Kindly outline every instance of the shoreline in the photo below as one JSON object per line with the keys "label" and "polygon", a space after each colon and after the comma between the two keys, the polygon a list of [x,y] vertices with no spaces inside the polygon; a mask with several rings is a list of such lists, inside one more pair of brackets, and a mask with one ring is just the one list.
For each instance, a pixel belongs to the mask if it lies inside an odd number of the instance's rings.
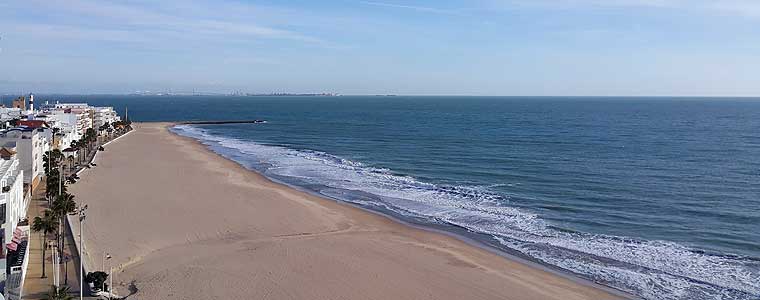
{"label": "shoreline", "polygon": [[[399,224],[410,228],[447,236],[458,240],[469,245],[492,253],[501,256],[505,259],[513,261],[557,275],[573,281],[590,287],[604,290],[630,300],[639,299],[638,297],[624,291],[592,281],[561,268],[536,261],[527,256],[509,252],[481,240],[459,233],[446,230],[443,225],[436,229],[436,226],[408,221],[390,214],[364,207],[358,204],[348,202],[327,196],[308,189],[272,178],[268,177],[256,170],[247,168],[238,162],[228,158],[214,151],[200,140],[190,137],[181,135],[171,130],[172,127],[179,125],[197,125],[178,122],[171,122],[166,125],[168,132],[188,142],[197,144],[209,152],[235,164],[240,168],[245,171],[251,172],[272,183],[277,184],[329,201],[333,201],[338,204],[351,208],[356,209],[382,217]],[[466,231],[466,229],[452,225],[448,226]]]}
{"label": "shoreline", "polygon": [[[145,279],[139,278],[146,274],[146,265],[158,257],[167,258],[168,253],[176,252],[183,253],[198,248],[202,249],[207,247],[206,242],[219,241],[266,243],[271,239],[279,240],[278,236],[296,237],[308,237],[302,241],[298,238],[291,239],[313,247],[317,246],[336,251],[347,251],[344,247],[337,248],[327,245],[322,245],[322,240],[337,239],[341,243],[347,241],[354,251],[372,251],[364,242],[378,244],[386,250],[401,248],[415,252],[406,254],[418,258],[407,262],[416,264],[421,268],[427,268],[443,256],[452,261],[445,265],[435,267],[448,272],[458,272],[454,274],[442,274],[456,277],[473,271],[469,269],[459,269],[465,267],[486,272],[476,272],[471,275],[493,283],[499,283],[496,287],[492,286],[494,294],[500,289],[517,290],[517,299],[529,299],[537,295],[543,295],[548,299],[593,299],[597,298],[612,299],[635,299],[633,296],[613,288],[601,285],[555,268],[512,255],[478,240],[447,231],[412,223],[350,203],[320,195],[295,186],[273,180],[253,170],[248,169],[236,162],[214,152],[199,140],[177,134],[168,129],[175,123],[141,123],[135,125],[135,131],[142,130],[142,132],[133,132],[129,138],[136,139],[135,135],[144,134],[148,129],[157,136],[168,134],[191,146],[176,150],[183,154],[212,160],[195,162],[203,167],[214,164],[214,171],[227,177],[233,177],[231,184],[245,188],[252,184],[257,189],[268,192],[273,191],[276,196],[281,196],[280,201],[284,199],[291,200],[286,206],[296,205],[293,210],[285,210],[288,215],[298,213],[295,209],[305,208],[305,213],[315,213],[307,215],[330,220],[302,221],[309,226],[316,226],[323,230],[299,230],[294,234],[281,235],[266,233],[264,237],[258,237],[259,231],[266,232],[266,230],[256,230],[249,232],[228,226],[226,232],[199,230],[194,238],[188,235],[184,242],[176,237],[161,236],[155,241],[148,239],[147,245],[134,246],[138,241],[128,239],[128,254],[143,254],[132,256],[117,253],[113,256],[128,256],[117,258],[113,265],[120,265],[119,277],[125,276],[129,280],[134,280],[142,292]],[[91,248],[94,252],[103,251],[104,245],[115,246],[105,241],[114,240],[113,233],[104,234],[101,230],[91,228],[91,223],[98,222],[89,219],[85,226],[85,239],[88,235],[93,238],[92,246],[85,240],[86,248]],[[83,185],[93,186],[98,179],[93,174],[87,174],[72,189],[83,191],[76,193],[82,198],[94,198]],[[114,144],[102,155],[107,156],[120,151],[119,147],[140,149],[123,140]],[[414,277],[415,280],[435,285],[448,281],[436,278],[436,280]],[[390,290],[367,287],[365,296],[382,291],[391,292]],[[368,255],[366,259],[387,260],[386,254]],[[379,271],[388,267],[373,261],[360,263],[368,263]],[[337,278],[347,276],[338,269],[328,273]],[[480,286],[486,283],[470,278],[468,284]],[[120,294],[126,294],[124,288],[126,284],[123,282],[116,286]],[[234,222],[228,222],[248,229],[252,225]],[[196,212],[192,210],[181,211],[192,217]],[[88,252],[87,257],[91,264],[98,264],[92,261],[92,253]],[[275,233],[282,230],[279,226],[269,229]],[[108,165],[107,158],[101,157],[101,164]],[[86,201],[92,206],[99,207],[96,201]],[[384,271],[384,274],[394,274],[400,270]],[[333,296],[348,292],[324,291],[331,292]],[[166,264],[170,269],[182,264]],[[497,264],[507,268],[501,269],[488,264]],[[159,273],[166,272],[155,268],[147,268]],[[423,249],[434,252],[431,254],[414,249]],[[91,171],[98,172],[104,167],[99,166]],[[298,248],[285,247],[286,250],[302,250]],[[274,202],[269,205],[281,205],[285,202]],[[526,283],[526,278],[533,278],[537,280]],[[173,294],[160,299],[173,299]],[[205,256],[195,257],[204,262]],[[332,269],[330,265],[325,265],[321,268]],[[322,263],[316,260],[308,265]],[[167,239],[175,239],[175,242],[163,241]],[[136,236],[141,237],[142,232],[137,232]],[[167,187],[174,190],[182,187]],[[302,226],[296,222],[294,226],[298,227]],[[159,279],[167,279],[165,274]],[[272,199],[265,199],[261,202],[267,202]],[[269,292],[282,292],[277,289]],[[565,294],[569,292],[576,293],[572,295]],[[234,299],[236,295],[227,295]],[[118,222],[115,218],[109,221]],[[106,223],[97,226],[108,226]],[[234,207],[234,211],[241,211]],[[521,275],[514,275],[515,271]],[[146,233],[150,236],[155,233]]]}

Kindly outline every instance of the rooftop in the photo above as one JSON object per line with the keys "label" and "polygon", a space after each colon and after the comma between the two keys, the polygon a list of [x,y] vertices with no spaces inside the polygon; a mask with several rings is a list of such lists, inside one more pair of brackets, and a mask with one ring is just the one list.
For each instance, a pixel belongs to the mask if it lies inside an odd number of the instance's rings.
{"label": "rooftop", "polygon": [[45,121],[41,120],[20,120],[22,121],[18,121],[17,125],[26,127],[31,128],[46,128],[50,126]]}

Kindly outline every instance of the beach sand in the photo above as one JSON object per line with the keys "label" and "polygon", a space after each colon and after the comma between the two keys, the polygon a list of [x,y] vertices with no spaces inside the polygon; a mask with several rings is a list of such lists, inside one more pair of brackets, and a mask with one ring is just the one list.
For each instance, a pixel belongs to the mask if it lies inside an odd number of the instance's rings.
{"label": "beach sand", "polygon": [[169,133],[166,123],[139,123],[133,132],[110,144],[96,159],[97,166],[82,173],[80,181],[69,188],[79,202],[89,205],[85,227],[86,258],[90,271],[101,268],[101,257],[106,251],[113,256],[109,264],[122,267],[116,275],[117,291],[121,296],[130,294],[130,282],[137,291],[130,299],[618,299],[622,298],[598,287],[567,278],[468,244],[450,236],[410,227],[351,206],[305,193],[271,181],[211,152],[198,142]]}

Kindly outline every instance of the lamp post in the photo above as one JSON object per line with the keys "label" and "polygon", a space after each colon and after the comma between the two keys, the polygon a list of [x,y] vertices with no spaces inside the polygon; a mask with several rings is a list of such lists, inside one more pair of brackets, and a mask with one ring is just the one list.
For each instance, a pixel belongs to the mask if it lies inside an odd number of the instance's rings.
{"label": "lamp post", "polygon": [[108,275],[109,280],[109,284],[108,299],[112,299],[114,289],[112,285],[113,285],[113,279],[112,275],[113,271],[113,267],[111,266],[109,266],[109,277]]}
{"label": "lamp post", "polygon": [[80,300],[83,300],[83,279],[84,275],[83,258],[84,247],[83,240],[83,222],[86,218],[86,210],[88,206],[86,205],[80,207],[78,214],[79,216],[79,231],[80,229],[79,236],[79,249],[80,271],[79,269],[80,277],[79,281],[80,285]]}
{"label": "lamp post", "polygon": [[[46,183],[48,183],[50,178],[50,176],[48,176],[52,174],[52,163],[51,156],[52,152],[48,152],[48,168],[46,171]],[[51,203],[51,200],[48,196],[48,205],[52,204]],[[60,174],[59,175],[60,177]]]}
{"label": "lamp post", "polygon": [[104,252],[102,259],[101,268],[102,266],[103,271],[105,271],[105,261],[111,258],[110,254],[106,252]]}
{"label": "lamp post", "polygon": [[[65,256],[64,250],[65,248],[66,238],[65,229],[61,230],[62,235],[60,249],[59,249],[64,265],[64,284],[68,284],[68,271],[67,273],[68,265],[68,261]],[[63,177],[63,165],[58,165],[59,173],[59,188],[58,193],[59,197],[62,193]],[[64,221],[65,223],[67,220],[65,214],[62,218],[63,223],[60,225],[65,227]],[[52,150],[49,152],[52,157]]]}
{"label": "lamp post", "polygon": [[[110,262],[111,256],[110,254],[106,253],[104,257],[103,270],[104,273],[106,269],[106,268],[104,264],[106,261],[109,262],[109,266],[110,266]],[[102,284],[101,289],[102,287],[103,292],[106,292],[104,285],[105,285],[105,280]],[[110,276],[110,271],[109,273],[109,278]]]}
{"label": "lamp post", "polygon": [[58,252],[57,245],[51,245],[51,251],[53,251],[52,255],[51,256],[54,267],[55,266],[53,274],[53,280],[54,284],[53,284],[56,288],[60,287],[59,282],[59,274],[60,270],[59,265],[59,259],[60,257]]}
{"label": "lamp post", "polygon": [[62,191],[63,177],[63,165],[59,166],[59,186],[58,195],[61,195]]}
{"label": "lamp post", "polygon": [[[61,250],[63,263],[64,265],[64,285],[68,285],[68,260],[65,252],[63,247]],[[64,236],[64,242],[62,243],[65,243],[65,233]]]}

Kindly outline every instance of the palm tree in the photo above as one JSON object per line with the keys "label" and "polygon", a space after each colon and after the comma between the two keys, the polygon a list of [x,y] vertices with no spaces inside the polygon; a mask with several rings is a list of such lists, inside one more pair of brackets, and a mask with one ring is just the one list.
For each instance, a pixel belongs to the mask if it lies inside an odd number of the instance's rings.
{"label": "palm tree", "polygon": [[84,149],[86,152],[86,149],[84,141],[81,139],[79,140],[72,141],[71,146],[73,148],[76,150],[78,163],[80,163],[81,165],[82,157],[83,155],[79,151]]}
{"label": "palm tree", "polygon": [[59,255],[62,255],[65,249],[63,226],[67,214],[72,213],[76,211],[76,203],[74,200],[74,195],[63,193],[58,195],[51,206],[53,214],[60,219],[57,237],[57,243],[59,251]]}
{"label": "palm tree", "polygon": [[81,156],[80,151],[82,147],[80,140],[75,140],[71,142],[71,146],[74,150],[75,149],[77,157],[77,162],[78,164],[81,160]]}
{"label": "palm tree", "polygon": [[55,150],[45,152],[43,155],[43,165],[47,179],[47,184],[46,195],[50,201],[52,195],[58,194],[58,187],[57,182],[61,176],[60,172],[58,168],[60,164],[65,158],[64,154],[58,149],[53,149]]}
{"label": "palm tree", "polygon": [[79,157],[80,157],[79,153],[80,145],[78,141],[79,140],[72,140],[69,147],[73,149],[75,152],[76,157],[77,155],[77,162],[79,162]]}
{"label": "palm tree", "polygon": [[48,209],[47,208],[44,212],[42,217],[36,216],[32,224],[32,230],[35,232],[42,232],[42,242],[43,246],[42,261],[42,278],[46,277],[45,259],[46,255],[45,255],[47,247],[45,244],[47,235],[57,229],[59,225],[57,216],[53,212]]}
{"label": "palm tree", "polygon": [[96,130],[92,128],[88,128],[85,133],[85,135],[83,138],[86,142],[89,149],[87,150],[92,150],[92,144],[96,142],[97,142],[97,134]]}
{"label": "palm tree", "polygon": [[71,300],[75,298],[73,296],[69,294],[69,289],[71,289],[67,286],[63,286],[59,288],[58,288],[53,285],[48,293],[47,298],[49,300]]}
{"label": "palm tree", "polygon": [[63,135],[59,132],[61,132],[61,129],[57,127],[53,127],[51,128],[52,134],[52,141],[50,142],[57,142],[56,144],[60,145],[60,139]]}
{"label": "palm tree", "polygon": [[69,163],[69,172],[71,173],[73,169],[74,160],[74,156],[73,155],[69,155],[67,158]]}
{"label": "palm tree", "polygon": [[111,123],[109,122],[107,122],[101,126],[103,127],[102,131],[106,131],[107,138],[105,139],[110,140],[111,127],[112,127]]}
{"label": "palm tree", "polygon": [[61,180],[60,176],[62,176],[58,170],[54,169],[48,176],[46,180],[46,196],[51,203],[52,201],[57,195],[67,193],[67,188],[65,184],[59,184],[59,180]]}
{"label": "palm tree", "polygon": [[58,195],[53,203],[52,209],[54,213],[58,216],[64,216],[69,213],[72,213],[76,211],[76,204],[74,200],[74,195],[66,193],[61,193],[63,194]]}

